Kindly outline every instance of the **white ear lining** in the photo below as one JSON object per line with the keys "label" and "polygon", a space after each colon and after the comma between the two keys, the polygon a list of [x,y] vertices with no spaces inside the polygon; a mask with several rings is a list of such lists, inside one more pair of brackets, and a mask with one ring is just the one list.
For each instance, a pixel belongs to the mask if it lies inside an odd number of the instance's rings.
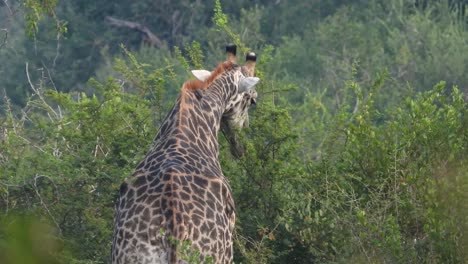
{"label": "white ear lining", "polygon": [[205,81],[211,74],[211,72],[206,70],[193,70],[191,71],[194,76],[199,80],[201,81]]}
{"label": "white ear lining", "polygon": [[247,91],[253,88],[260,80],[258,77],[248,77],[241,79],[239,83],[239,93]]}

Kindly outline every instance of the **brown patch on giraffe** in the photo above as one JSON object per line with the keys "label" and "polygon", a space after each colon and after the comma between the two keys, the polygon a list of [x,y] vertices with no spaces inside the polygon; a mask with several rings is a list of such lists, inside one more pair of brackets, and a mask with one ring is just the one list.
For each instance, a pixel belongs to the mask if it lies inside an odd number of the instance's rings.
{"label": "brown patch on giraffe", "polygon": [[182,112],[185,112],[187,108],[186,101],[186,92],[191,91],[203,90],[210,86],[215,80],[225,72],[231,69],[235,65],[230,61],[225,61],[227,62],[220,63],[206,80],[202,81],[197,79],[187,81],[183,84],[180,97],[179,114],[179,118],[178,123],[180,129],[181,122]]}

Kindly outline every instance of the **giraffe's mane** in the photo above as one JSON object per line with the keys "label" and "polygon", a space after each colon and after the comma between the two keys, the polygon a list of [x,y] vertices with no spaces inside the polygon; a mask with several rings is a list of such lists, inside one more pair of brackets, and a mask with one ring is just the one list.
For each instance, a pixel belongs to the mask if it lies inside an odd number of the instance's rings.
{"label": "giraffe's mane", "polygon": [[228,61],[227,62],[221,63],[219,64],[211,74],[205,81],[201,81],[197,79],[186,81],[183,86],[182,91],[183,92],[187,90],[194,90],[205,89],[210,85],[220,76],[225,72],[231,69],[234,65],[232,62]]}
{"label": "giraffe's mane", "polygon": [[183,84],[181,92],[180,100],[179,113],[178,112],[179,118],[179,127],[180,125],[182,112],[186,110],[187,106],[185,101],[186,93],[189,91],[203,90],[210,86],[215,80],[225,72],[233,68],[234,64],[229,61],[219,64],[207,79],[203,81],[196,79],[187,81]]}

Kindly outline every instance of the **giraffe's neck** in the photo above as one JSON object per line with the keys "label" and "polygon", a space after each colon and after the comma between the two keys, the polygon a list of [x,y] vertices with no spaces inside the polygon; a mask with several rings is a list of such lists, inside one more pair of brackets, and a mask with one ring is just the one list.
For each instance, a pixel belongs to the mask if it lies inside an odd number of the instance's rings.
{"label": "giraffe's neck", "polygon": [[217,159],[219,154],[218,136],[218,132],[220,128],[221,119],[229,99],[232,95],[231,89],[225,85],[228,77],[223,76],[206,89],[194,90],[189,90],[183,89],[174,106],[166,118],[163,122],[153,145],[155,149],[169,141],[173,142],[175,140],[182,148],[187,149],[195,148],[194,151],[201,155],[208,156]]}

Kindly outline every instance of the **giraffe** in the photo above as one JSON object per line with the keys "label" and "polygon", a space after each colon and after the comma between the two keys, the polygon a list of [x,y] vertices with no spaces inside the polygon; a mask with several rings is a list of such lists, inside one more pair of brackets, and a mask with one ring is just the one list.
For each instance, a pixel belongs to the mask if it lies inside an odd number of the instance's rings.
{"label": "giraffe", "polygon": [[231,263],[233,256],[233,231],[236,217],[234,201],[228,180],[223,174],[218,157],[219,153],[218,134],[221,129],[230,143],[232,153],[237,156],[242,155],[242,150],[233,131],[248,125],[248,110],[251,105],[256,103],[257,95],[255,87],[260,78],[254,77],[256,55],[252,52],[247,54],[246,63],[242,66],[236,64],[236,46],[230,45],[226,47],[228,58],[225,62],[221,63],[211,72],[204,70],[192,70],[192,74],[197,78],[184,83],[181,92],[174,105],[164,120],[154,140],[152,147],[144,159],[136,168],[132,176],[124,181],[120,187],[115,216],[111,258],[113,263],[187,263],[180,255],[176,241],[190,241],[192,249],[200,253],[200,260],[212,259],[214,263]]}

